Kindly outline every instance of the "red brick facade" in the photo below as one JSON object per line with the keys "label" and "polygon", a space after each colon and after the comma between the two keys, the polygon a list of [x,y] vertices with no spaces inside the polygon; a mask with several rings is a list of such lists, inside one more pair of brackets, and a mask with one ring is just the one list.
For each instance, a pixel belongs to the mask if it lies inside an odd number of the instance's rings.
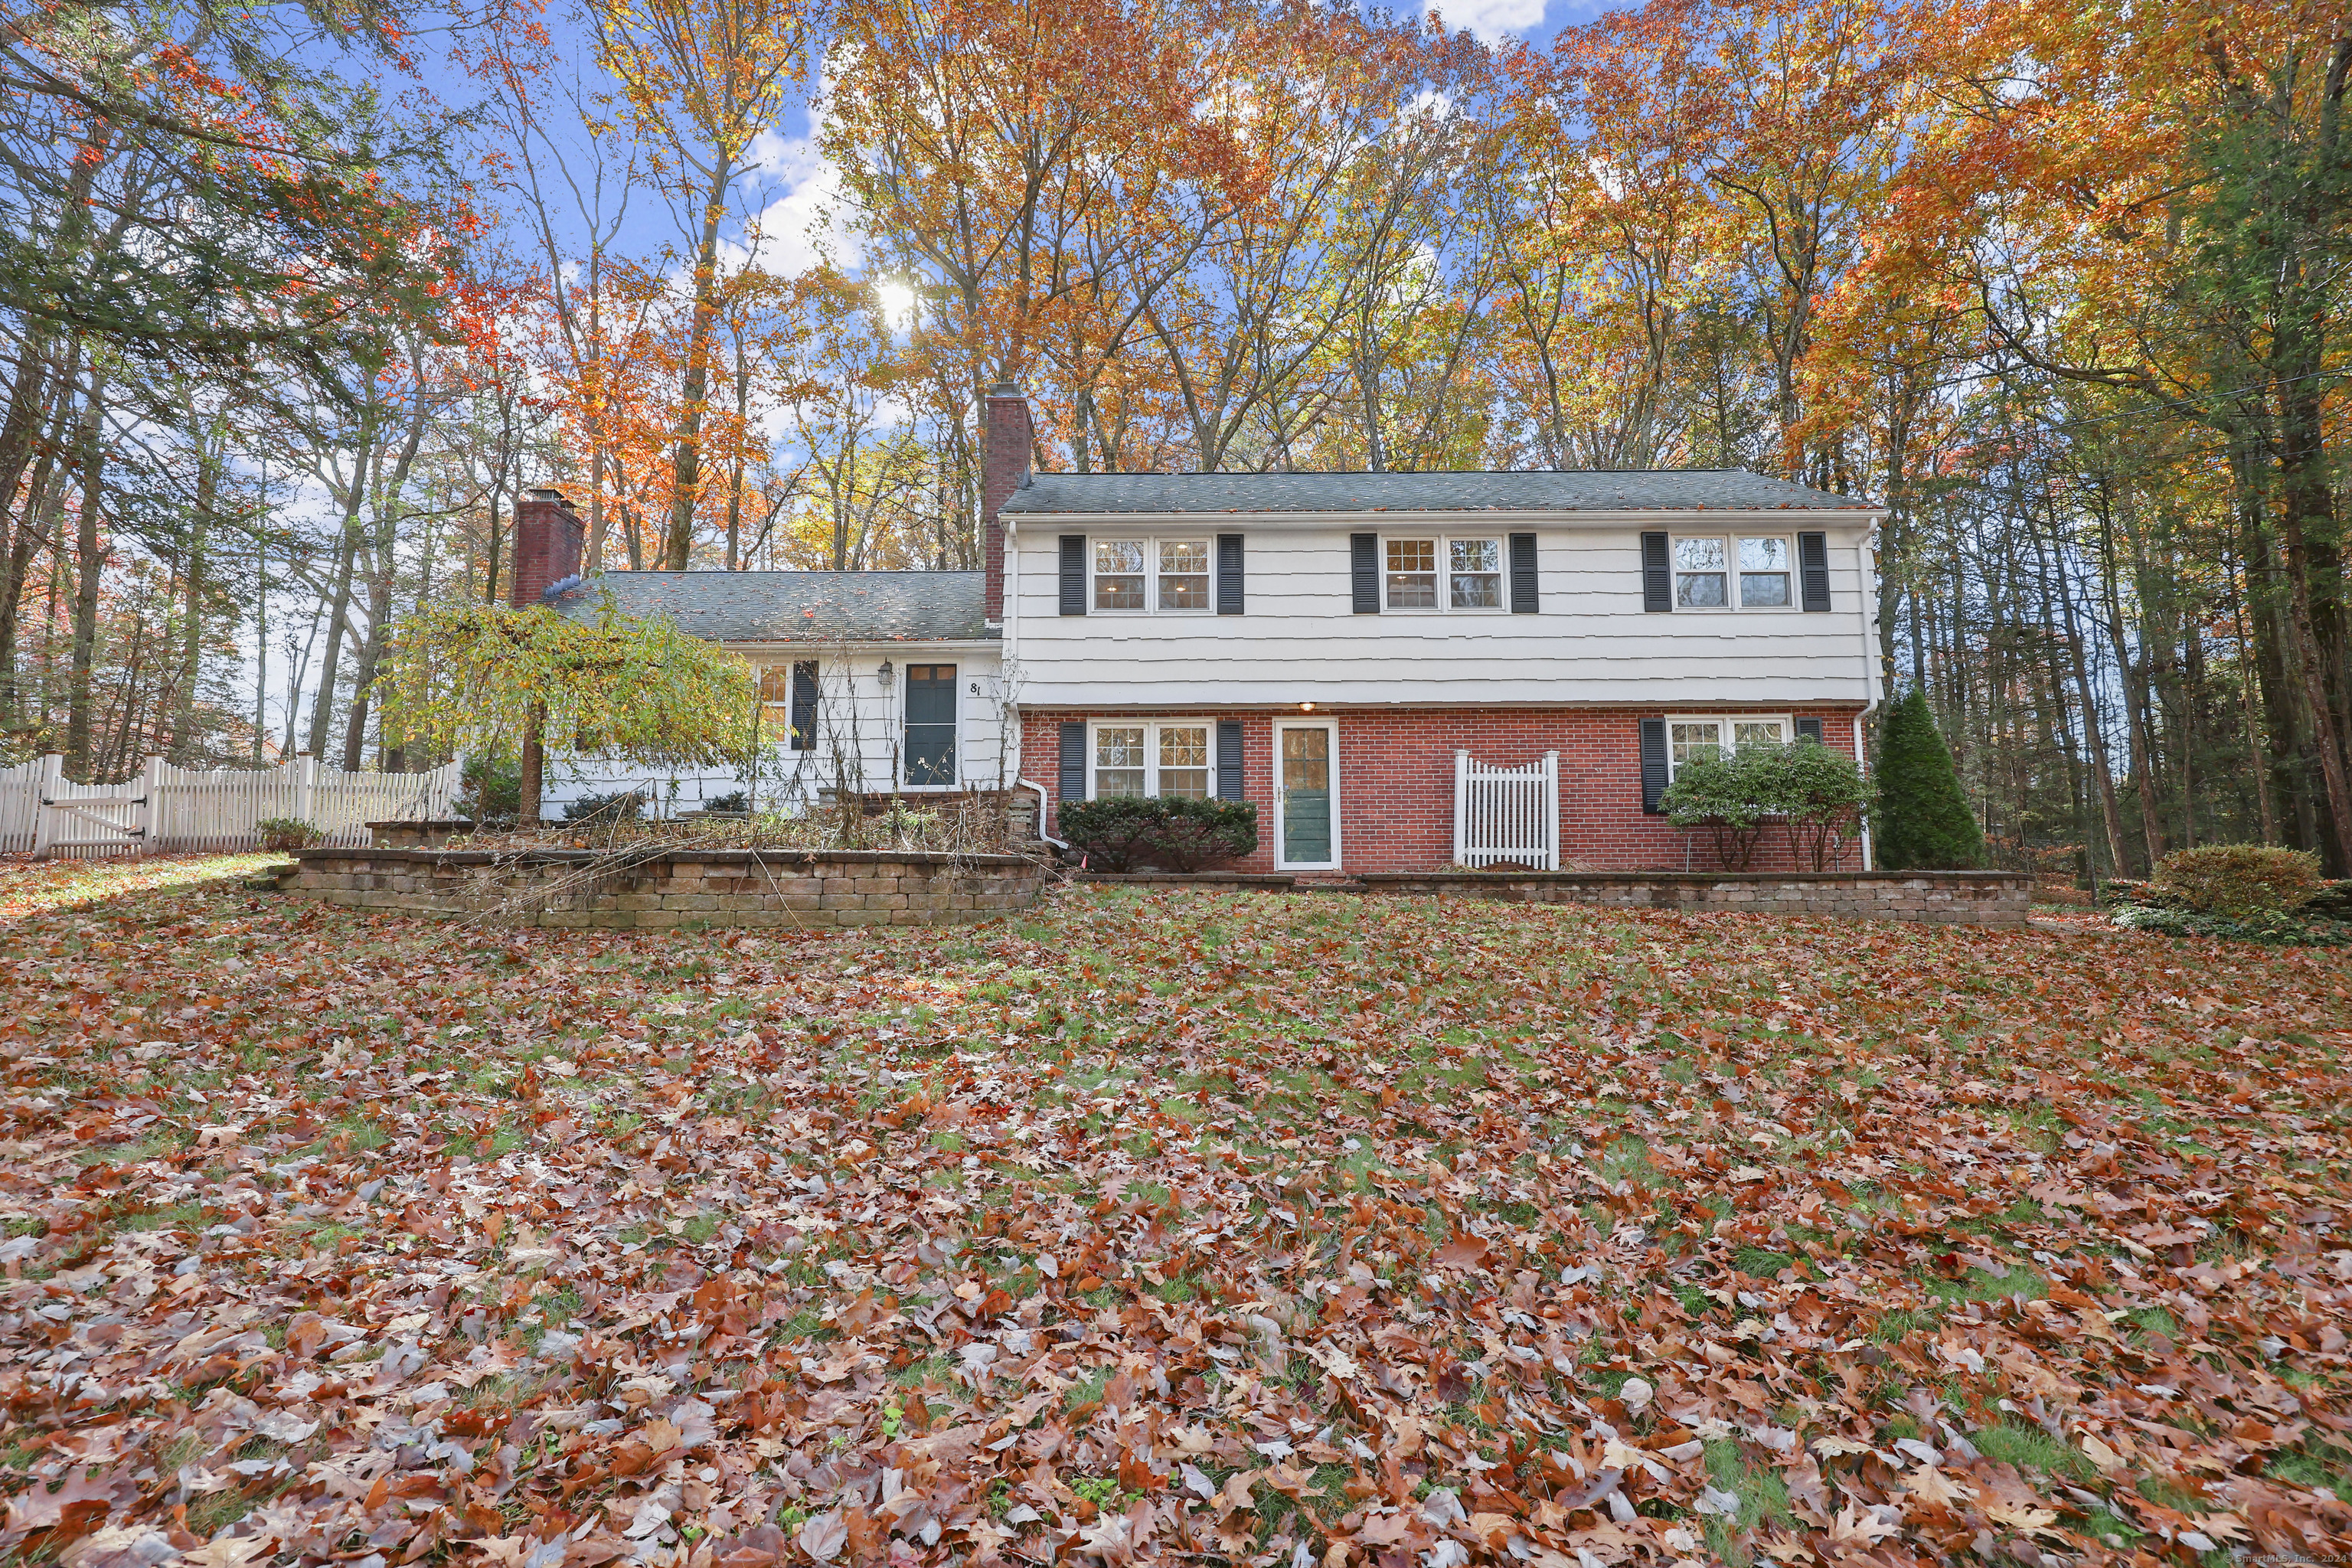
{"label": "red brick facade", "polygon": [[[1593,869],[1717,869],[1713,842],[1704,831],[1688,835],[1643,810],[1639,721],[1663,712],[1655,709],[1318,709],[1310,714],[1293,710],[1194,713],[1028,710],[1022,716],[1022,775],[1057,793],[1060,723],[1095,718],[1241,720],[1244,727],[1244,798],[1260,807],[1260,847],[1235,869],[1273,871],[1274,725],[1278,719],[1329,719],[1337,721],[1341,869],[1349,872],[1429,870],[1445,866],[1454,858],[1454,752],[1466,749],[1478,763],[1521,766],[1553,750],[1559,752],[1561,848],[1565,864]],[[1759,709],[1822,720],[1824,743],[1849,755],[1853,752],[1855,708]],[[1752,868],[1791,869],[1797,863],[1785,831],[1768,828]],[[1859,869],[1859,856],[1851,851],[1838,869]]]}

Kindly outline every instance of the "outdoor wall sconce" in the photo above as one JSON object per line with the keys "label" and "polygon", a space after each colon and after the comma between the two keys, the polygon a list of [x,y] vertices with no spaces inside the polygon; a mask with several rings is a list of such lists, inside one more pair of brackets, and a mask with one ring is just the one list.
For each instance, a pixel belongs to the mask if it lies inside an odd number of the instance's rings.
{"label": "outdoor wall sconce", "polygon": [[878,679],[887,688],[892,680],[895,671],[891,661],[885,659],[880,665],[877,672]]}

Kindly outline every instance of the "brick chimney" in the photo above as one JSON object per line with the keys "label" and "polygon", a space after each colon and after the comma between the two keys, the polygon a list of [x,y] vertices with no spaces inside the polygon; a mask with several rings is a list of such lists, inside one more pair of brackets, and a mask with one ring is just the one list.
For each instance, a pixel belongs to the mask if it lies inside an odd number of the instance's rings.
{"label": "brick chimney", "polygon": [[1003,618],[1004,582],[1004,536],[999,515],[1001,508],[1030,477],[1034,433],[1030,410],[1020,389],[1009,380],[992,386],[983,404],[983,465],[982,495],[982,552],[985,578],[985,622],[1000,626]]}
{"label": "brick chimney", "polygon": [[515,510],[515,537],[510,584],[510,604],[519,609],[537,605],[551,584],[581,574],[584,536],[583,526],[567,498],[557,489],[538,489],[528,491]]}

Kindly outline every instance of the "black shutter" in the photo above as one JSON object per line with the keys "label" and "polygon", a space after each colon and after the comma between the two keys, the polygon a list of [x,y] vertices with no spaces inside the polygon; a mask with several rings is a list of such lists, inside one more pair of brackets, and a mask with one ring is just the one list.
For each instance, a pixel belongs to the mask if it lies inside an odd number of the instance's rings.
{"label": "black shutter", "polygon": [[790,750],[800,751],[814,750],[818,699],[817,661],[796,661],[793,667],[790,698]]}
{"label": "black shutter", "polygon": [[1059,578],[1059,613],[1064,616],[1081,616],[1087,614],[1086,535],[1062,535],[1060,539]]}
{"label": "black shutter", "polygon": [[1244,593],[1243,536],[1238,534],[1222,534],[1217,537],[1217,614],[1237,616],[1244,613]]}
{"label": "black shutter", "polygon": [[1380,578],[1378,558],[1378,539],[1375,533],[1354,533],[1350,535],[1353,611],[1358,614],[1377,613],[1380,609]]}
{"label": "black shutter", "polygon": [[1795,720],[1796,737],[1801,741],[1809,740],[1821,744],[1824,740],[1822,721],[1818,717],[1800,717]]}
{"label": "black shutter", "polygon": [[1535,614],[1538,612],[1538,594],[1537,555],[1537,536],[1532,533],[1513,533],[1508,536],[1510,573],[1510,608],[1513,613]]}
{"label": "black shutter", "polygon": [[1673,608],[1668,535],[1662,531],[1645,531],[1641,536],[1644,607],[1646,613],[1669,612]]}
{"label": "black shutter", "polygon": [[1654,816],[1662,812],[1661,801],[1669,781],[1666,722],[1663,718],[1644,718],[1640,721],[1641,763],[1643,811]]}
{"label": "black shutter", "polygon": [[1801,578],[1802,609],[1807,612],[1827,612],[1832,608],[1825,532],[1806,531],[1798,533],[1799,557]]}
{"label": "black shutter", "polygon": [[1240,801],[1244,795],[1243,724],[1237,719],[1218,721],[1216,742],[1217,795],[1220,799]]}
{"label": "black shutter", "polygon": [[1087,724],[1083,721],[1066,721],[1059,725],[1058,795],[1063,802],[1084,800],[1087,793]]}

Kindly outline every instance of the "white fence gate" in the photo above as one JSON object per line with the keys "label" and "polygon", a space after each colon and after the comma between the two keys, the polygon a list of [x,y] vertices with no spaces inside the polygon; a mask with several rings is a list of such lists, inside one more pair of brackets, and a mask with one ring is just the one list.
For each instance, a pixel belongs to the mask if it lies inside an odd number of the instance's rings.
{"label": "white fence gate", "polygon": [[1548,870],[1559,868],[1559,753],[1548,752],[1543,759],[1515,769],[1477,763],[1465,750],[1455,752],[1454,864],[1480,868],[1509,862]]}
{"label": "white fence gate", "polygon": [[302,757],[277,769],[203,771],[179,768],[158,757],[148,758],[141,773],[123,784],[80,785],[64,779],[61,756],[53,754],[0,772],[0,851],[85,858],[168,850],[240,850],[259,846],[258,823],[272,818],[293,818],[311,823],[323,844],[354,846],[364,843],[368,821],[444,818],[453,811],[462,765],[457,761],[420,773],[358,773],[322,769],[314,758]]}

